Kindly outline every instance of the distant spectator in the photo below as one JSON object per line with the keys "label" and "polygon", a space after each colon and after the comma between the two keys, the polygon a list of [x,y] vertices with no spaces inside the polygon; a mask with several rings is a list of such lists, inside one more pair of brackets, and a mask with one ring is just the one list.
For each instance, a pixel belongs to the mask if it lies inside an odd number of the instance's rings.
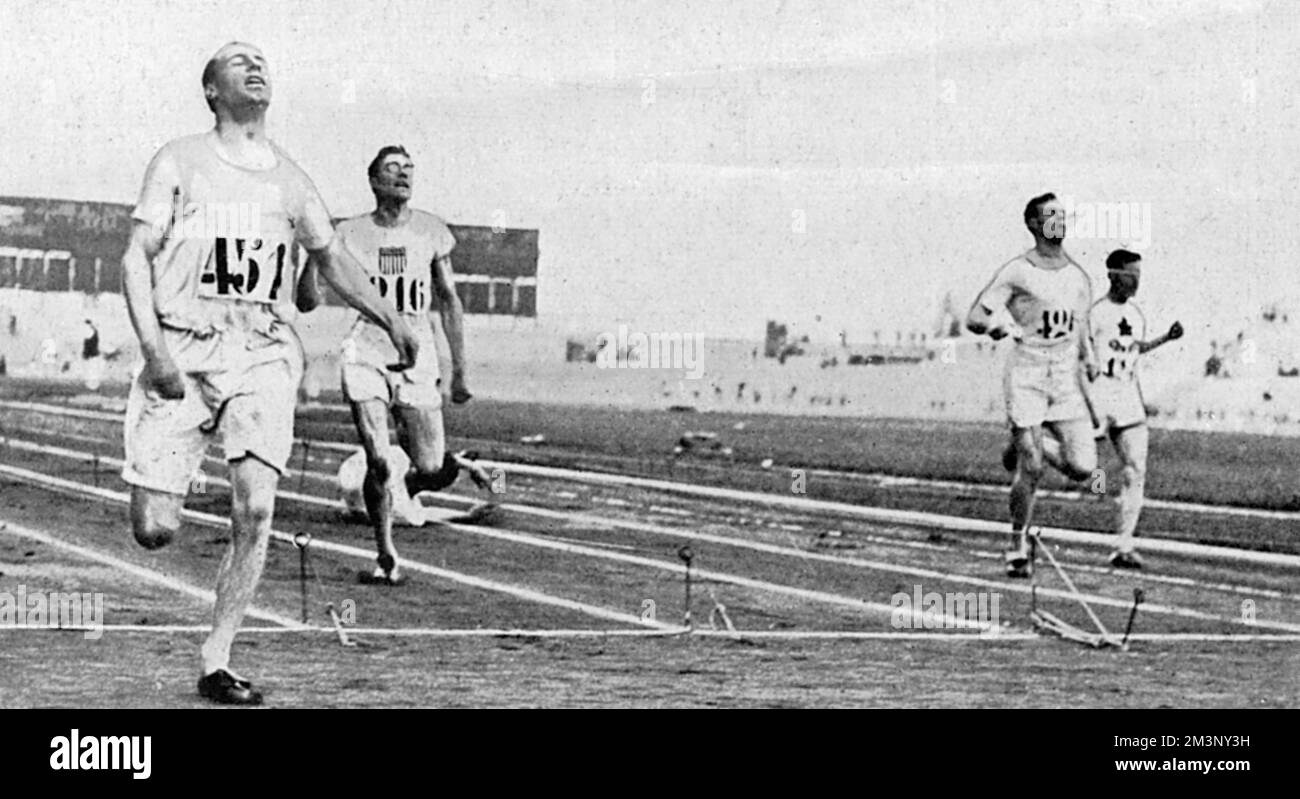
{"label": "distant spectator", "polygon": [[89,360],[100,357],[100,342],[99,333],[96,327],[90,319],[85,319],[85,335],[83,341],[83,360]]}
{"label": "distant spectator", "polygon": [[104,370],[104,361],[101,350],[99,332],[94,324],[90,319],[85,319],[85,335],[83,339],[83,348],[84,376],[86,387],[92,391],[97,391],[101,384]]}
{"label": "distant spectator", "polygon": [[1211,342],[1212,352],[1205,365],[1205,377],[1218,377],[1222,369],[1223,363],[1218,353],[1217,342]]}

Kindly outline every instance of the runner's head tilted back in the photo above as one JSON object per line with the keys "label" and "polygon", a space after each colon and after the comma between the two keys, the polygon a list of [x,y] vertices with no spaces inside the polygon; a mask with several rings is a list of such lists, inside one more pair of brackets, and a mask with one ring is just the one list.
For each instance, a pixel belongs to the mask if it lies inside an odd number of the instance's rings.
{"label": "runner's head tilted back", "polygon": [[272,97],[272,84],[268,64],[262,51],[256,46],[241,42],[230,42],[218,50],[207,62],[202,74],[203,91],[209,107],[220,121],[224,117],[237,120],[264,115]]}
{"label": "runner's head tilted back", "polygon": [[368,172],[371,189],[375,196],[377,205],[391,204],[401,205],[408,203],[412,195],[414,179],[414,164],[407,150],[402,145],[391,145],[381,148],[368,167]]}

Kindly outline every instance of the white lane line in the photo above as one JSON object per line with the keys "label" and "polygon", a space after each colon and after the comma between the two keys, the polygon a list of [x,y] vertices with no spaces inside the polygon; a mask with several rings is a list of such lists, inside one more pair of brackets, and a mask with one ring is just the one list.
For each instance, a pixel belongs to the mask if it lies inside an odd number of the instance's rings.
{"label": "white lane line", "polygon": [[[663,527],[651,524],[504,503],[498,506],[504,510],[571,523],[575,521],[711,543],[813,561],[833,563],[863,569],[979,586],[1028,595],[1032,590],[1026,585],[880,561],[815,553],[789,547]],[[1237,625],[1248,623],[1237,617],[1227,617],[1183,607],[1148,602],[1142,605],[1143,612],[1163,614],[1198,620]],[[92,456],[77,451],[31,443],[22,443],[23,448],[84,460]],[[279,491],[276,495],[292,500],[334,508],[338,507],[337,501],[286,491]],[[1125,609],[1131,607],[1131,600],[1114,598],[1096,594],[1084,594],[1086,599],[1096,604]],[[1250,626],[1300,633],[1300,625],[1257,618]],[[1041,596],[1072,600],[1074,595],[1064,590],[1039,587],[1036,592]],[[639,557],[595,550],[574,553],[611,559]],[[492,537],[485,528],[443,523],[449,527],[469,533]],[[552,544],[548,539],[529,536],[534,542],[517,542],[552,548],[572,545]],[[865,603],[859,599],[828,594],[839,598],[832,604]],[[658,568],[669,567],[684,572],[684,566],[661,561],[652,561]],[[866,603],[888,611],[892,614],[895,608],[880,603]],[[229,485],[224,479],[210,478],[216,485]],[[121,463],[121,459],[101,457],[101,461]],[[748,579],[730,576],[729,582]],[[783,585],[778,588],[800,591]]]}
{"label": "white lane line", "polygon": [[[133,576],[143,581],[156,584],[201,600],[210,605],[215,602],[215,592],[203,589],[157,571],[64,540],[45,532],[11,522],[0,520],[0,532],[36,541],[74,554],[82,558],[106,565]],[[293,619],[254,607],[249,607],[247,616],[291,628],[302,627],[301,623]],[[197,628],[207,632],[211,626]]]}
{"label": "white lane line", "polygon": [[[823,469],[808,469],[809,474],[866,483],[875,487],[886,488],[918,488],[942,490],[965,494],[985,494],[1005,497],[1008,487],[1004,485],[890,475],[882,473],[843,472]],[[1194,514],[1213,514],[1286,521],[1300,521],[1300,513],[1292,511],[1277,511],[1255,508],[1231,506],[1217,506],[1208,504],[1144,498],[1143,508],[1178,511]],[[1039,490],[1039,497],[1080,503],[1097,501],[1096,496],[1089,493],[1065,490]]]}
{"label": "white lane line", "polygon": [[[689,628],[649,629],[544,629],[488,628],[443,629],[431,628],[385,628],[344,626],[349,635],[409,637],[478,637],[535,638],[670,637],[689,633]],[[107,624],[102,626],[82,625],[63,626],[59,628],[0,626],[0,632],[8,631],[38,632],[47,630],[57,632],[96,631],[115,633],[205,633],[211,628],[200,625],[153,625]],[[289,628],[269,627],[242,628],[239,634],[321,634],[332,639],[337,639],[337,629],[332,626],[325,627],[298,625]]]}
{"label": "white lane line", "polygon": [[692,518],[696,515],[690,511],[677,508],[673,508],[665,506],[651,504],[648,509],[652,512],[686,518]]}
{"label": "white lane line", "polygon": [[87,410],[52,404],[14,400],[0,399],[0,408],[9,408],[14,410],[41,413],[99,421],[106,421],[122,423],[125,414],[113,414],[97,411]]}
{"label": "white lane line", "polygon": [[[915,632],[823,631],[730,631],[728,630],[695,630],[693,634],[706,637],[751,639],[804,640],[808,639],[937,641],[952,642],[979,640],[987,642],[1007,641],[1052,640],[1047,637],[1032,633],[1000,632],[975,633],[963,632],[941,633],[919,631]],[[1213,643],[1289,643],[1300,642],[1300,634],[1271,634],[1133,633],[1127,638],[1131,642]]]}
{"label": "white lane line", "polygon": [[[635,615],[546,594],[520,586],[494,581],[405,559],[401,565],[406,570],[425,574],[481,589],[509,595],[528,601],[580,612],[602,619],[657,629],[676,630],[676,626],[663,623]],[[41,485],[122,504],[129,504],[129,494],[101,489],[21,468],[0,464],[0,474],[6,474]],[[374,559],[374,552],[317,538],[310,545],[316,548],[370,561]],[[224,529],[229,527],[229,519],[197,511],[184,510],[185,517],[207,525]],[[294,539],[292,535],[273,530],[271,534],[273,539],[292,545]],[[335,503],[309,497],[318,503],[336,507]],[[281,492],[280,496],[296,498],[286,492]],[[102,458],[120,463],[119,459]]]}
{"label": "white lane line", "polygon": [[[350,636],[389,637],[542,639],[605,638],[659,638],[685,636],[739,640],[757,640],[788,641],[811,640],[929,641],[949,643],[976,641],[989,642],[1047,641],[1052,639],[1037,634],[1004,631],[995,633],[900,631],[826,631],[720,630],[693,628],[680,628],[668,630],[640,629],[556,629],[466,628],[460,629],[348,627],[347,631]],[[1280,634],[1134,633],[1129,636],[1129,642],[1183,643],[1300,643],[1300,635]],[[123,625],[95,627],[85,625],[57,628],[0,626],[0,632],[55,632],[152,633],[156,634],[205,633],[209,628],[199,625]],[[336,627],[256,627],[240,629],[240,635],[253,634],[285,635],[316,634],[334,639],[337,635]]]}

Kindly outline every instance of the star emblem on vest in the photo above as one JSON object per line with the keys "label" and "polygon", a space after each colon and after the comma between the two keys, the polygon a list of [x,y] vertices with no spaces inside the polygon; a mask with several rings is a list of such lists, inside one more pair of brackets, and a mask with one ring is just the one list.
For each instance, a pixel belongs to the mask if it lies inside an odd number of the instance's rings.
{"label": "star emblem on vest", "polygon": [[1119,323],[1119,332],[1121,336],[1132,336],[1133,330],[1126,317],[1122,317]]}

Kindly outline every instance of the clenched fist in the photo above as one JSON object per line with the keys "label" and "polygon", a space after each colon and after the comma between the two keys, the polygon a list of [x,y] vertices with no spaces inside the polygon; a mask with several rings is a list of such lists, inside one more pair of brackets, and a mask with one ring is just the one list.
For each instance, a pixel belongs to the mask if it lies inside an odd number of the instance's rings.
{"label": "clenched fist", "polygon": [[451,383],[451,401],[457,405],[462,405],[469,401],[473,396],[465,384],[465,380],[463,375],[453,375]]}
{"label": "clenched fist", "polygon": [[161,354],[146,361],[145,379],[147,387],[165,400],[178,400],[185,398],[185,389],[182,374],[168,354]]}
{"label": "clenched fist", "polygon": [[419,344],[413,332],[407,323],[399,317],[389,333],[390,338],[397,352],[399,359],[398,363],[389,365],[388,370],[396,372],[404,371],[414,366],[418,356]]}

